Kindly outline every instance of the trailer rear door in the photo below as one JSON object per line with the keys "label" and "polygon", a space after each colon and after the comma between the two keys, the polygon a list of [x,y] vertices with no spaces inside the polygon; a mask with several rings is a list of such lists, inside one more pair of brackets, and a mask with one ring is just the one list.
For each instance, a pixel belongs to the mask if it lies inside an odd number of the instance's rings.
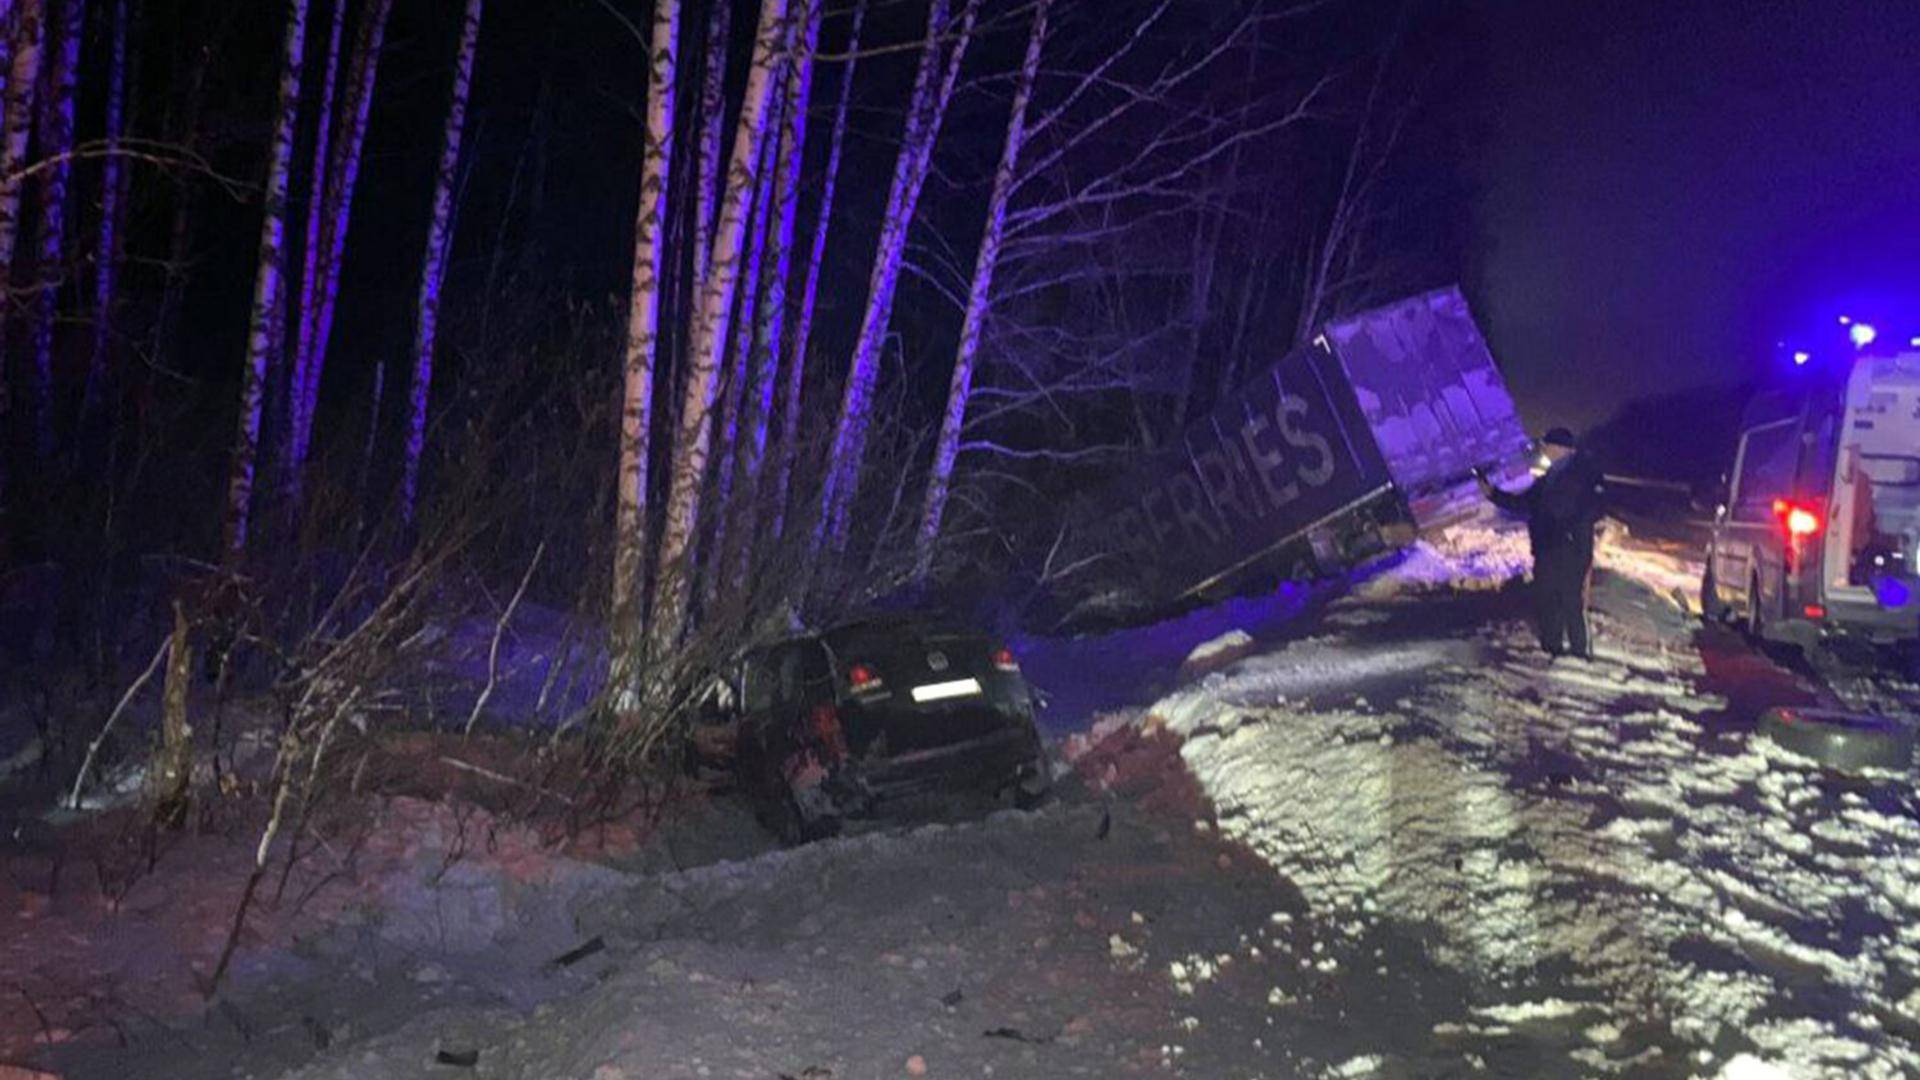
{"label": "trailer rear door", "polygon": [[1474,467],[1506,460],[1527,450],[1528,439],[1511,396],[1461,292],[1451,286],[1329,324],[1317,342],[1339,359],[1395,484],[1411,499],[1465,481]]}

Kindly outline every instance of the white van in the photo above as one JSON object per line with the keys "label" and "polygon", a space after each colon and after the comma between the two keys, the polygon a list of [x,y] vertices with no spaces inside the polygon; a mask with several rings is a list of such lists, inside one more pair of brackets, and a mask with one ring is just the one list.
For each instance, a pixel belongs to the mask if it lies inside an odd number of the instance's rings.
{"label": "white van", "polygon": [[1724,501],[1717,509],[1702,590],[1702,608],[1709,618],[1740,622],[1757,637],[1812,647],[1842,640],[1878,646],[1911,646],[1920,639],[1920,368],[1920,348],[1888,355],[1862,355],[1853,361],[1844,381],[1810,390],[1785,406],[1776,396],[1772,411],[1751,411],[1739,439]]}

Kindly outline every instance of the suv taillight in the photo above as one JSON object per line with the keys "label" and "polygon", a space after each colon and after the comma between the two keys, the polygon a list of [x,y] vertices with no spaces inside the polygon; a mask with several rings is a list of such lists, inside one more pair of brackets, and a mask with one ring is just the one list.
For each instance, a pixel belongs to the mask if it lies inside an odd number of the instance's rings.
{"label": "suv taillight", "polygon": [[1002,648],[993,653],[991,661],[996,670],[1003,673],[1014,674],[1020,673],[1020,666],[1017,659],[1010,649]]}

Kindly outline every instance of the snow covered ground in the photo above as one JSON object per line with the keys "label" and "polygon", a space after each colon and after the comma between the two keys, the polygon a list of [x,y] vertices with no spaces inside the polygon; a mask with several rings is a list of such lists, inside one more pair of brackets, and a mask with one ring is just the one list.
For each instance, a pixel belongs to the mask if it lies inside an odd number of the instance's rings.
{"label": "snow covered ground", "polygon": [[1599,660],[1546,664],[1526,635],[1524,597],[1503,586],[1528,563],[1517,530],[1468,524],[1381,565],[1338,600],[1322,589],[1240,600],[1155,626],[1091,639],[1022,643],[1029,674],[1055,697],[1054,722],[1071,767],[1051,808],[946,823],[885,822],[795,851],[777,851],[725,797],[699,803],[643,855],[579,864],[556,852],[468,850],[442,830],[413,830],[375,905],[287,945],[267,933],[243,950],[240,978],[214,1002],[165,1016],[102,1000],[117,1037],[55,1039],[31,1060],[63,1077],[404,1077],[862,1080],[895,1077],[1186,1077],[1198,1080],[1631,1077],[1720,1080],[1920,1076],[1920,813],[1906,776],[1831,776],[1751,735],[1756,703],[1817,692],[1720,633],[1702,633],[1675,594],[1697,571],[1682,554],[1610,532],[1596,595]]}
{"label": "snow covered ground", "polygon": [[1658,595],[1603,577],[1599,598],[1599,659],[1546,663],[1517,619],[1493,620],[1460,633],[1385,635],[1392,605],[1444,603],[1434,593],[1480,588],[1511,571],[1517,538],[1485,532],[1426,546],[1327,612],[1329,632],[1241,662],[1156,702],[1141,720],[1183,737],[1182,755],[1217,808],[1224,833],[1247,844],[1304,893],[1316,923],[1356,940],[1385,922],[1429,931],[1433,958],[1471,979],[1481,1012],[1499,1029],[1551,1017],[1575,1017],[1589,1041],[1569,1050],[1564,1075],[1603,1075],[1664,1065],[1676,1075],[1892,1078],[1920,1074],[1920,929],[1920,827],[1908,775],[1840,779],[1751,736],[1707,682],[1694,627],[1664,598],[1690,571],[1663,554],[1607,544],[1600,562],[1638,577]]}

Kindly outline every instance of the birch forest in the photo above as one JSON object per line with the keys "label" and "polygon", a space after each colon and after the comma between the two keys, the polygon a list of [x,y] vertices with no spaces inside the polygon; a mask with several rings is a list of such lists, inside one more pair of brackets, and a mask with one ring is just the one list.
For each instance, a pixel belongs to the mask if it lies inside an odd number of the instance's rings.
{"label": "birch forest", "polygon": [[[580,784],[647,774],[673,755],[720,669],[754,645],[864,611],[924,606],[1010,631],[1049,631],[1116,583],[1076,535],[1078,500],[1138,455],[1169,444],[1245,377],[1339,313],[1453,278],[1440,212],[1460,198],[1459,131],[1427,115],[1426,102],[1458,92],[1473,63],[1450,49],[1455,18],[1432,5],[1351,0],[0,0],[0,588],[10,699],[27,702],[80,796],[99,776],[91,753],[150,737],[102,730],[114,700],[165,702],[166,822],[187,821],[196,759],[217,761],[221,702],[264,693],[278,702],[278,762],[256,883],[271,888],[266,841],[294,824],[372,728],[537,731],[528,754],[570,754]],[[502,657],[537,637],[545,674],[520,697],[499,674]],[[449,648],[479,656],[482,688],[446,684]]]}

